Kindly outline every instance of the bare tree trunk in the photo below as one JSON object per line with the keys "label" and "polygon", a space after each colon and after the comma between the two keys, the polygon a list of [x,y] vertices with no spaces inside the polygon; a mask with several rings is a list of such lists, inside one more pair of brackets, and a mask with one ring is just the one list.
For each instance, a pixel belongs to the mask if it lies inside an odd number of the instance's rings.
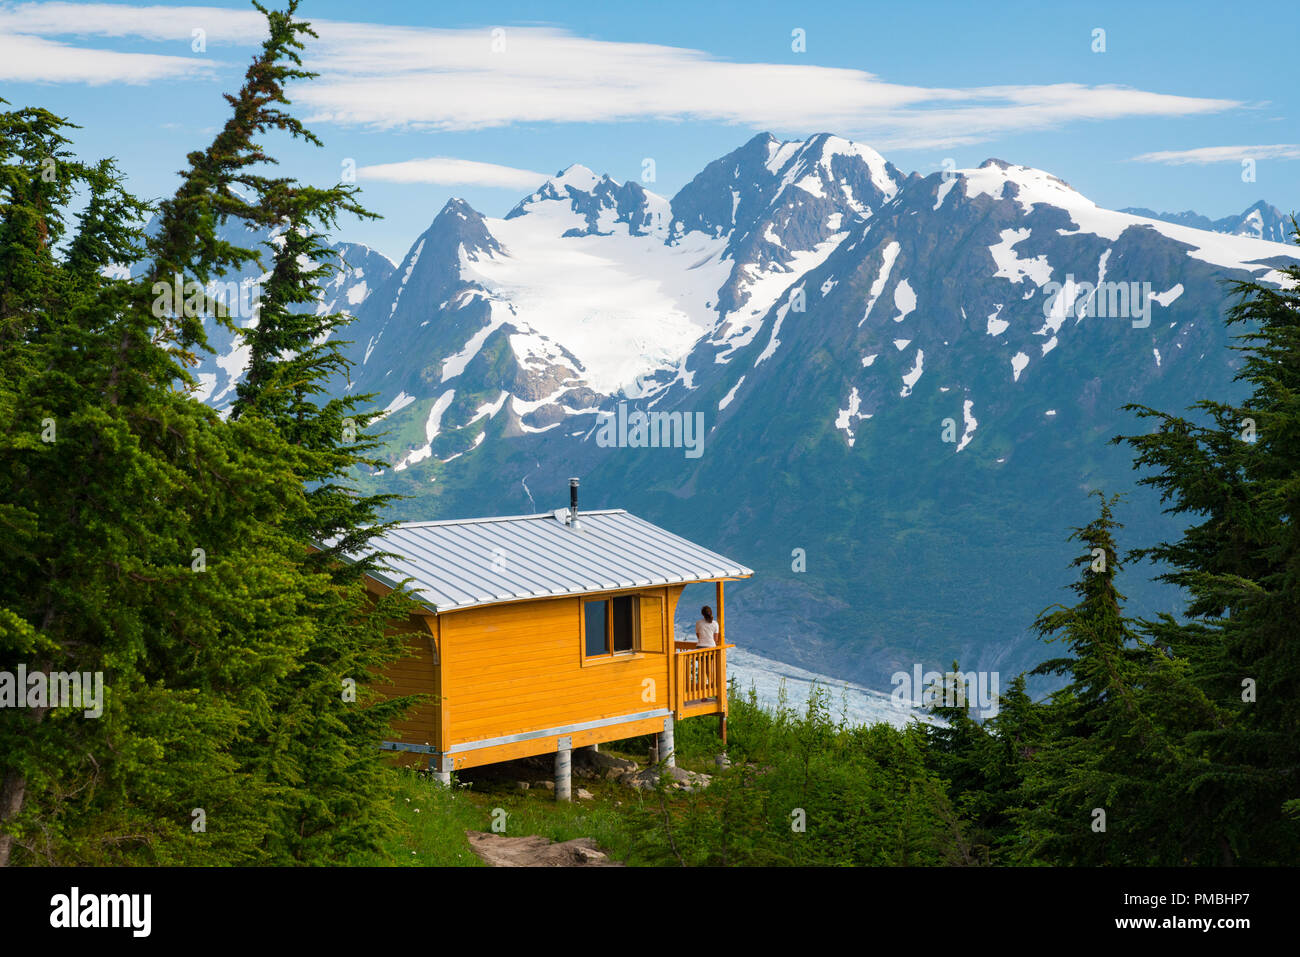
{"label": "bare tree trunk", "polygon": [[[6,771],[0,786],[0,829],[4,827],[5,823],[15,818],[22,809],[27,783],[26,776],[16,771]],[[6,866],[9,862],[13,840],[12,834],[0,830],[0,868]]]}
{"label": "bare tree trunk", "polygon": [[[13,835],[7,829],[6,825],[18,816],[23,807],[27,785],[27,778],[18,768],[6,768],[0,781],[0,867],[8,866],[13,844]],[[33,724],[39,724],[43,719],[48,709],[43,707],[31,710]],[[48,675],[51,662],[45,661],[38,664]],[[46,615],[47,622],[52,616]]]}

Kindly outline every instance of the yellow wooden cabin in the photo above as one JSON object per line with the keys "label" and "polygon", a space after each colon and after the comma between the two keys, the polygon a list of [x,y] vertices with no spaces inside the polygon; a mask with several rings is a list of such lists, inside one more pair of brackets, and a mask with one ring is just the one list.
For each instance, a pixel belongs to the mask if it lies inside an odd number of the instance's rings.
{"label": "yellow wooden cabin", "polygon": [[[578,512],[574,479],[571,508],[543,514],[401,524],[374,542],[379,550],[396,554],[370,584],[380,592],[407,578],[422,607],[398,628],[406,632],[409,655],[387,668],[391,694],[431,694],[433,698],[392,729],[392,738],[381,745],[403,763],[425,766],[445,782],[454,770],[554,752],[557,799],[568,798],[570,750],[649,733],[658,734],[659,754],[671,763],[673,720],[698,715],[719,715],[725,742],[727,640],[723,583],[752,575],[748,568],[619,509]],[[674,640],[674,612],[685,585],[716,582],[715,616],[720,628],[718,646],[709,649]]]}

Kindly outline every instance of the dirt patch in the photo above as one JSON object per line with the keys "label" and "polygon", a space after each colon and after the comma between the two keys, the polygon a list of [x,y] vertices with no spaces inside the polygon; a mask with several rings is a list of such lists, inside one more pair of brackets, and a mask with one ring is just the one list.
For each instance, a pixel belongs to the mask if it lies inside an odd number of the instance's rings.
{"label": "dirt patch", "polygon": [[471,848],[478,857],[491,866],[512,867],[623,866],[613,861],[589,838],[580,838],[557,844],[541,836],[510,837],[469,830],[466,833]]}

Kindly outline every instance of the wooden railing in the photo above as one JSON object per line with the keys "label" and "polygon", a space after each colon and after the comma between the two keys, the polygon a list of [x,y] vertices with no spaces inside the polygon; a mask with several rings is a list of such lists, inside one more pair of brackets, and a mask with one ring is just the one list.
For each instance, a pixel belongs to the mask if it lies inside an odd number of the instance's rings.
{"label": "wooden railing", "polygon": [[726,692],[724,646],[699,648],[689,643],[676,643],[676,672],[677,704],[679,709],[684,706],[713,701],[721,702]]}

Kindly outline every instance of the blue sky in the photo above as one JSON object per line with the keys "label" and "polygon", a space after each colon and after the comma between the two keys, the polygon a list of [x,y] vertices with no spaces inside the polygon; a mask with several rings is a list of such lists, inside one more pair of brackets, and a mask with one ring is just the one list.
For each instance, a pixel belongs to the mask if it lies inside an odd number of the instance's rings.
{"label": "blue sky", "polygon": [[[348,225],[343,233],[398,259],[453,194],[489,215],[501,215],[559,168],[578,162],[619,179],[641,178],[645,159],[654,160],[653,191],[669,197],[709,162],[766,129],[787,140],[827,130],[873,146],[904,171],[974,166],[991,156],[1051,171],[1103,206],[1193,210],[1215,217],[1236,213],[1261,197],[1287,211],[1300,208],[1300,133],[1294,128],[1300,92],[1286,79],[1291,41],[1300,34],[1300,3],[1134,3],[744,3],[573,4],[344,2],[305,0],[299,12],[322,33],[306,55],[322,78],[290,88],[295,109],[325,142],[324,150],[270,141],[286,172],[314,182],[335,181],[351,159],[368,205],[385,219]],[[200,4],[0,3],[0,95],[15,105],[43,105],[81,124],[76,146],[83,156],[117,155],[136,194],[153,199],[170,193],[187,151],[202,146],[226,114],[221,92],[235,87],[261,35],[257,14],[244,2]],[[1254,159],[1255,182],[1243,181],[1242,156]],[[803,31],[804,50],[794,50],[796,30]]]}

